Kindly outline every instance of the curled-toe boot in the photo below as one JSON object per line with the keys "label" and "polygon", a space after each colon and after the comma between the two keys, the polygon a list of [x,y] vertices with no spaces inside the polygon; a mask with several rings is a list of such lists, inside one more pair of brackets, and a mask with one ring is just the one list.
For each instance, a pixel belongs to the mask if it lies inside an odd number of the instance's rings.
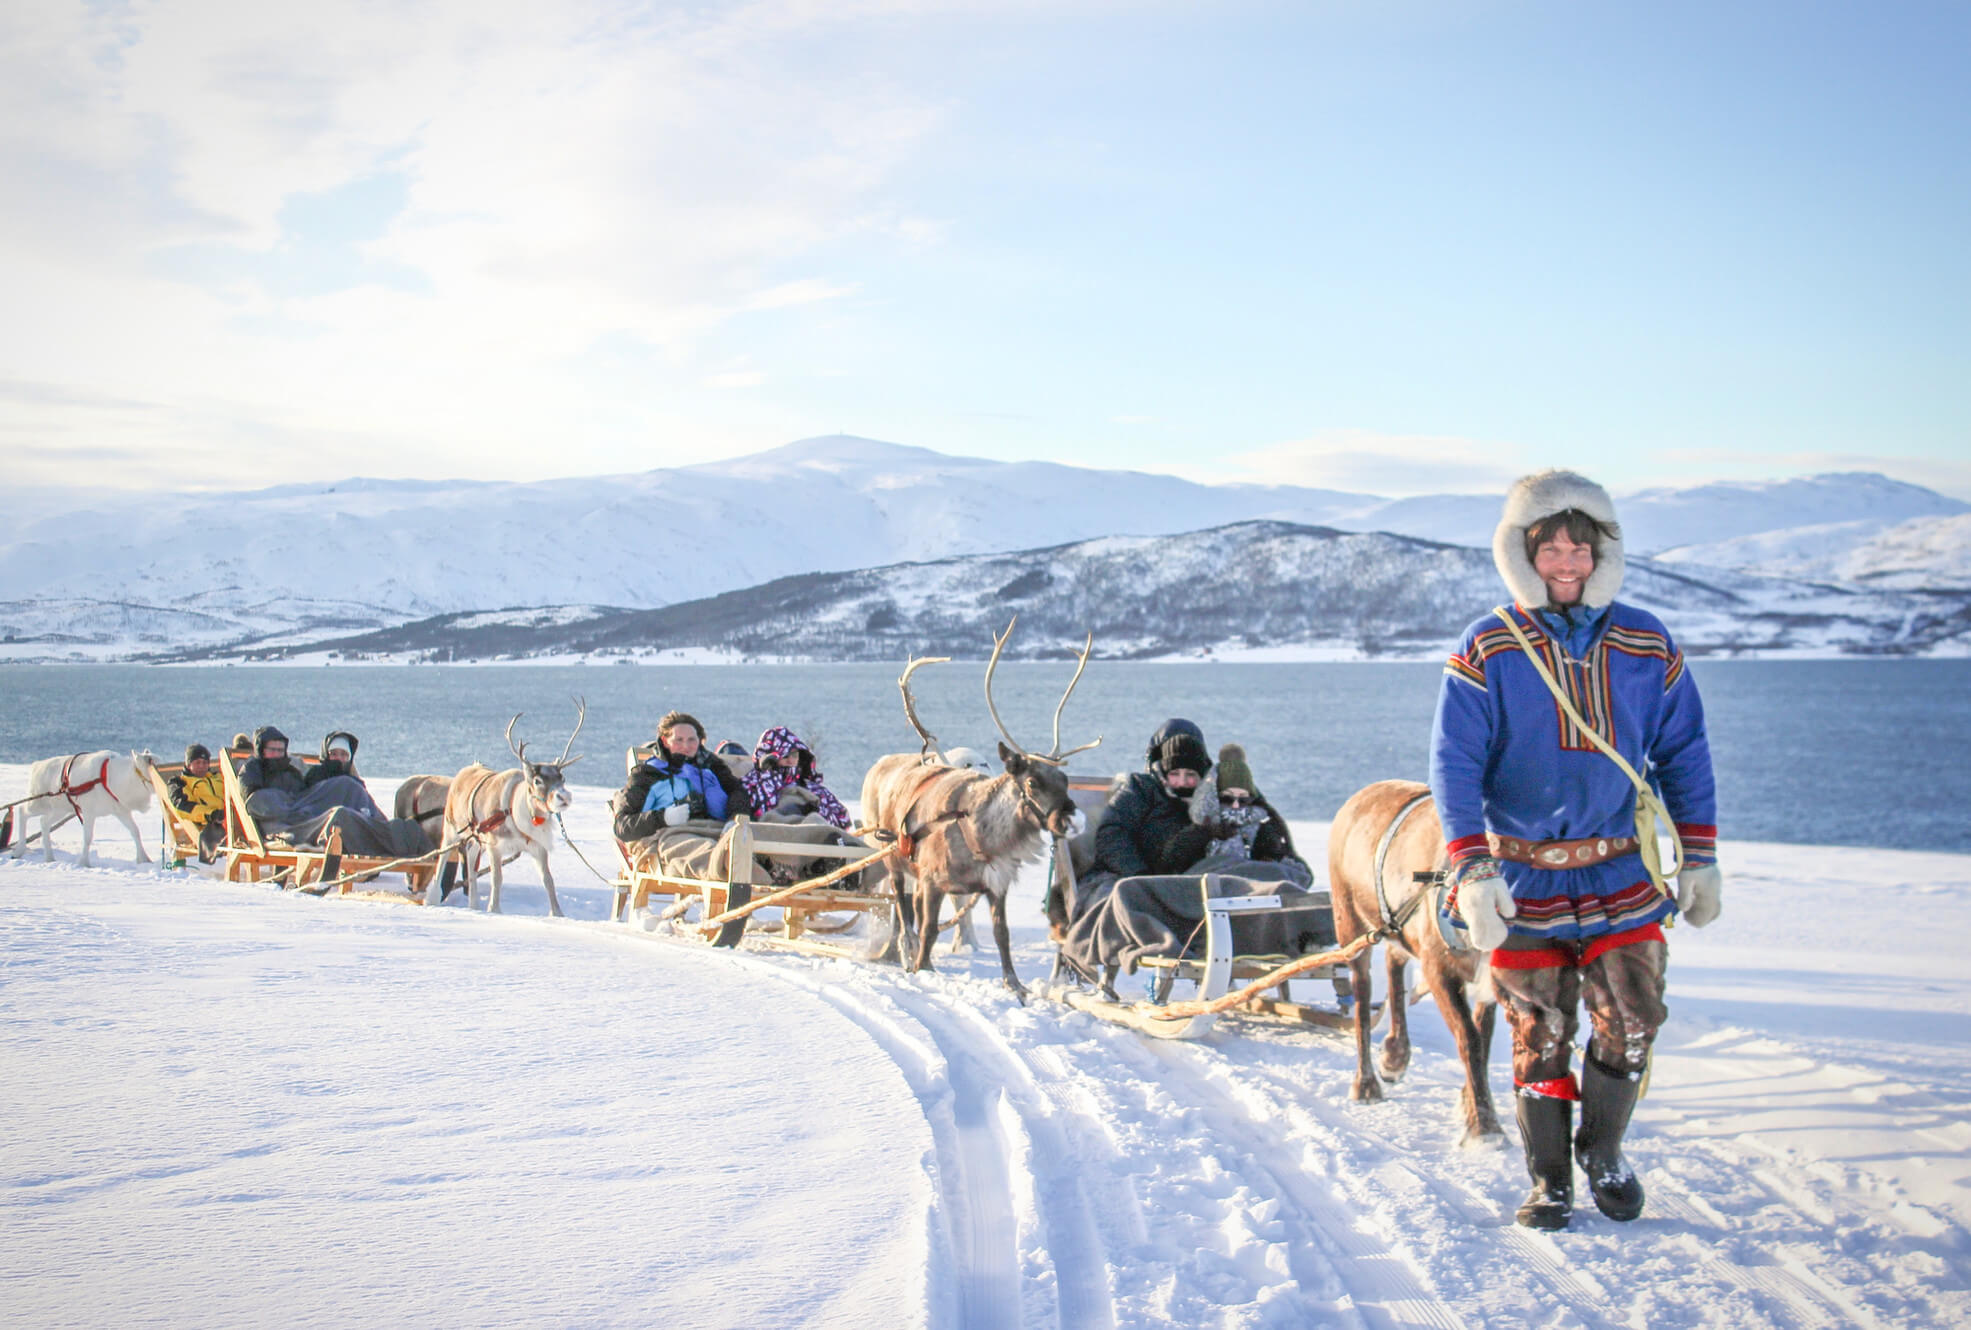
{"label": "curled-toe boot", "polygon": [[1624,1223],[1638,1218],[1645,1205],[1644,1187],[1621,1153],[1621,1144],[1640,1090],[1640,1077],[1608,1071],[1591,1057],[1584,1059],[1581,1077],[1582,1110],[1580,1131],[1575,1139],[1576,1155],[1589,1183],[1591,1194],[1598,1209],[1609,1219]]}
{"label": "curled-toe boot", "polygon": [[1559,1230],[1567,1227],[1571,1216],[1573,1183],[1572,1128],[1572,1101],[1562,1098],[1521,1093],[1515,1095],[1518,1122],[1524,1139],[1528,1171],[1533,1183],[1532,1191],[1514,1214],[1519,1225],[1542,1230]]}

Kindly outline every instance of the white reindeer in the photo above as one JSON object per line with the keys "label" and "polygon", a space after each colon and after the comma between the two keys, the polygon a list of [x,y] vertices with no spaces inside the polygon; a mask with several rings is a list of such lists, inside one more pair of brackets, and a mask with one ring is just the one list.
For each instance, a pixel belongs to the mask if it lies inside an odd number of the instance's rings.
{"label": "white reindeer", "polygon": [[[488,912],[501,912],[502,864],[527,852],[539,869],[552,917],[562,916],[549,863],[555,817],[572,802],[562,773],[584,755],[567,756],[585,720],[585,702],[578,696],[578,722],[559,759],[551,763],[529,762],[525,757],[526,742],[514,746],[513,728],[524,713],[517,713],[507,726],[506,739],[521,766],[498,773],[476,762],[453,777],[444,805],[443,844],[467,837],[457,850],[464,869],[468,905],[476,905],[476,878],[482,853],[490,860],[491,889]],[[441,877],[435,875],[426,889],[425,904],[438,904],[442,899]]]}
{"label": "white reindeer", "polygon": [[44,861],[53,861],[50,831],[73,816],[81,819],[83,842],[78,864],[90,867],[94,821],[105,816],[117,817],[131,834],[137,861],[151,863],[134,815],[152,808],[152,793],[147,767],[155,762],[151,755],[106,750],[40,760],[31,767],[28,780],[28,799],[18,806],[19,839],[14,857],[23,858],[30,838],[26,824],[29,817],[39,817]]}

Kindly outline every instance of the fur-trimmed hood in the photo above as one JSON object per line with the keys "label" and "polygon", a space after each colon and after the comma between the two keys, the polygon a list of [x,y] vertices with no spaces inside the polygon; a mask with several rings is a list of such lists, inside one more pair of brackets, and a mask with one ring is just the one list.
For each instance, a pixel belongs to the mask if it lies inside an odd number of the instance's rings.
{"label": "fur-trimmed hood", "polygon": [[1602,524],[1609,533],[1600,539],[1595,568],[1583,585],[1581,604],[1589,608],[1602,608],[1612,602],[1620,591],[1625,569],[1623,542],[1612,499],[1603,487],[1572,471],[1551,469],[1522,477],[1509,489],[1493,542],[1495,565],[1516,602],[1532,610],[1548,604],[1547,591],[1524,547],[1526,532],[1543,519],[1569,509],[1578,509]]}

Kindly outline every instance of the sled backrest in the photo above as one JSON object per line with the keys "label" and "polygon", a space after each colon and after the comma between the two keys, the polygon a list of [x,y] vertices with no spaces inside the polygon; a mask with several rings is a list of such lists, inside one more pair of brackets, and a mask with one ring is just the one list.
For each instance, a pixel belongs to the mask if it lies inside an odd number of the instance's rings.
{"label": "sled backrest", "polygon": [[199,844],[199,827],[171,801],[170,780],[185,770],[185,763],[146,764],[148,777],[162,812],[165,844],[174,857],[196,856]]}

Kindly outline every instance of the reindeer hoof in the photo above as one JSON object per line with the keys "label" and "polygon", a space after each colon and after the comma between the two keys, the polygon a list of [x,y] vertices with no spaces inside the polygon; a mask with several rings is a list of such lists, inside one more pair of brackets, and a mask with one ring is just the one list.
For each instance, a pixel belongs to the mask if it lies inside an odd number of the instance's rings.
{"label": "reindeer hoof", "polygon": [[1372,1078],[1358,1078],[1351,1087],[1350,1098],[1355,1101],[1368,1103],[1381,1102],[1385,1099],[1384,1089],[1380,1082]]}
{"label": "reindeer hoof", "polygon": [[1477,1149],[1499,1149],[1504,1147],[1505,1141],[1504,1133],[1496,1122],[1487,1125],[1467,1126],[1457,1143],[1459,1150]]}
{"label": "reindeer hoof", "polygon": [[1018,1000],[1021,1006],[1027,1006],[1029,994],[1027,989],[1017,981],[1008,978],[1006,986]]}

